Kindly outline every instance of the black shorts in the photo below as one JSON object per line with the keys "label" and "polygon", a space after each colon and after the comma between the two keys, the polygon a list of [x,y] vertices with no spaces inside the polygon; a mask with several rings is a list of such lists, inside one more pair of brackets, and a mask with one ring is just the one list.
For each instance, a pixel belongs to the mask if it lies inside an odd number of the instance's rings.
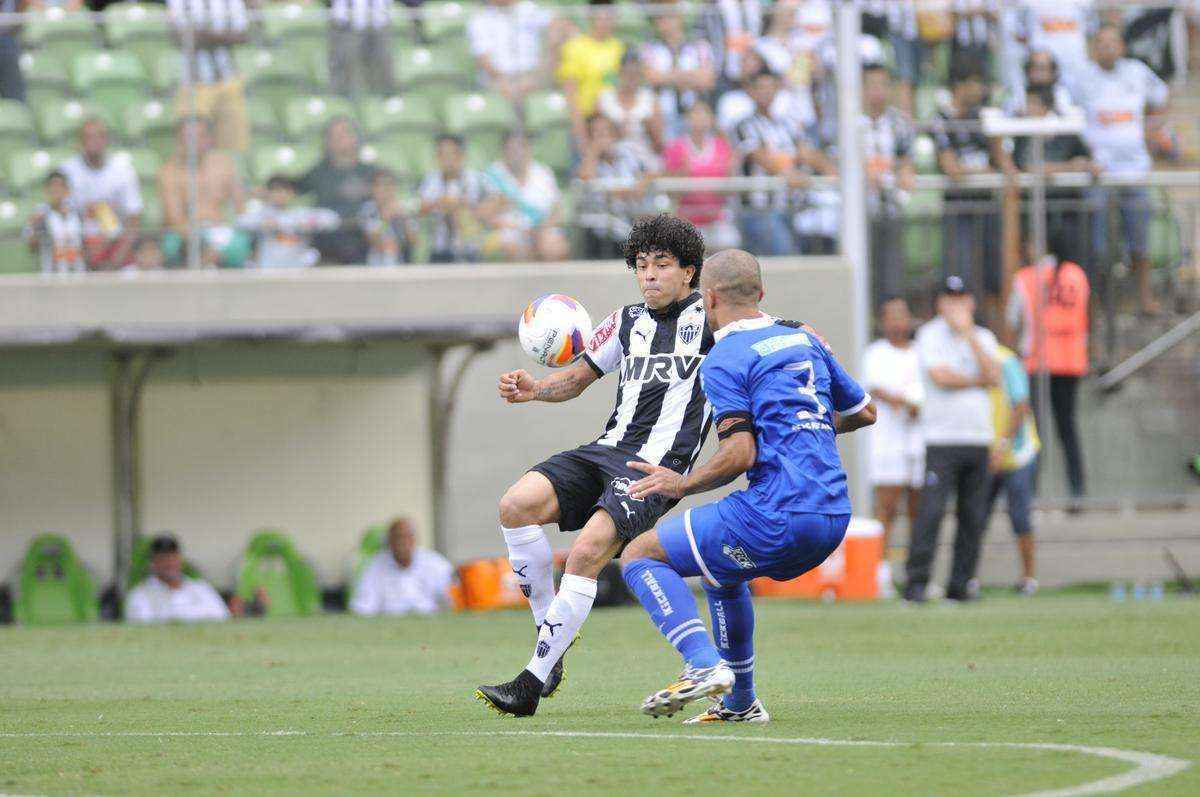
{"label": "black shorts", "polygon": [[627,466],[626,462],[638,457],[614,448],[592,443],[557,454],[530,469],[546,476],[553,486],[560,509],[559,531],[569,532],[581,529],[598,508],[610,514],[620,538],[627,542],[653,527],[677,502],[657,494],[641,499],[630,498],[627,491],[630,484],[646,475]]}

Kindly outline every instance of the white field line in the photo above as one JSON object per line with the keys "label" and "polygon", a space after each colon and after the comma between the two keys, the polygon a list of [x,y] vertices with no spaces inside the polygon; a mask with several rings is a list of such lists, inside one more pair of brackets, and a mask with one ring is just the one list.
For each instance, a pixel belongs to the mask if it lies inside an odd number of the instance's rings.
{"label": "white field line", "polygon": [[92,731],[0,732],[0,739],[39,738],[190,738],[291,737],[344,738],[408,737],[529,737],[674,740],[736,743],[885,748],[916,745],[932,748],[1022,749],[1075,753],[1133,764],[1134,768],[1120,774],[1066,788],[1033,792],[1022,797],[1075,797],[1112,793],[1172,776],[1190,767],[1192,762],[1161,755],[1116,748],[1057,743],[973,742],[913,742],[786,737],[736,736],[630,732],[544,731],[497,730],[493,731],[445,731],[425,732],[403,731],[315,732],[296,730],[270,731]]}

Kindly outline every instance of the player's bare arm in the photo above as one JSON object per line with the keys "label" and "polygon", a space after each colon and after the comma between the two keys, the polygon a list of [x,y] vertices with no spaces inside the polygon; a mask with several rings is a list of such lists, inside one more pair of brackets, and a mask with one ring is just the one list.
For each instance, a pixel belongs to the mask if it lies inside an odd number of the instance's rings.
{"label": "player's bare arm", "polygon": [[639,500],[653,494],[661,494],[673,499],[680,499],[686,496],[709,491],[728,484],[747,471],[754,464],[757,454],[755,438],[750,432],[736,432],[720,440],[718,451],[710,459],[686,476],[664,467],[638,461],[627,462],[628,466],[649,475],[632,484],[629,489],[630,497]]}
{"label": "player's bare arm", "polygon": [[571,365],[537,380],[528,372],[522,369],[502,374],[499,379],[498,390],[501,397],[511,404],[533,401],[554,402],[563,402],[577,397],[598,378],[594,370],[580,359]]}
{"label": "player's bare arm", "polygon": [[877,413],[873,399],[862,409],[851,415],[837,414],[834,425],[836,434],[849,433],[876,423]]}

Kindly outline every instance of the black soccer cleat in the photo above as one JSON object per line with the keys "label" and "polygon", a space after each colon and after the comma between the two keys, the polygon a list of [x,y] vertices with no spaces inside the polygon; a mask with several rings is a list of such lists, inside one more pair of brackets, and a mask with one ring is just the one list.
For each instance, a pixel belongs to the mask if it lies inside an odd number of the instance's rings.
{"label": "black soccer cleat", "polygon": [[523,716],[531,716],[535,714],[543,687],[543,683],[527,670],[523,670],[516,678],[509,682],[492,686],[479,686],[474,696],[502,715]]}
{"label": "black soccer cleat", "polygon": [[541,698],[545,699],[552,698],[557,692],[562,683],[565,681],[565,672],[564,663],[566,653],[580,640],[581,636],[577,634],[568,648],[555,664],[548,676],[541,690]]}

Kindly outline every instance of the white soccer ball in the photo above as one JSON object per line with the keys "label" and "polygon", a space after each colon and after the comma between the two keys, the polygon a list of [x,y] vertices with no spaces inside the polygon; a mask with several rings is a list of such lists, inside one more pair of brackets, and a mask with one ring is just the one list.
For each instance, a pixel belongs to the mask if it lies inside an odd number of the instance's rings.
{"label": "white soccer ball", "polygon": [[552,368],[566,366],[583,354],[591,336],[592,326],[589,314],[577,300],[562,294],[546,294],[532,301],[525,309],[519,321],[518,334],[522,347],[528,355],[541,364]]}

